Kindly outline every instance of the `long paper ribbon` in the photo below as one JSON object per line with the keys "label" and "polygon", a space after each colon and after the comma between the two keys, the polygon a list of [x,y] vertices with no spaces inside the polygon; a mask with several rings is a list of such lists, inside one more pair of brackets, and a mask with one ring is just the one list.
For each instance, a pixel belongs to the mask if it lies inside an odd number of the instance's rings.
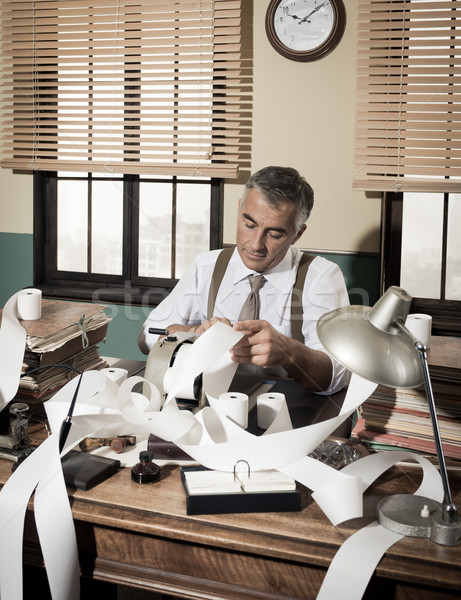
{"label": "long paper ribbon", "polygon": [[[175,397],[189,389],[196,376],[203,374],[204,390],[212,399],[226,391],[236,367],[230,360],[229,350],[241,336],[222,323],[217,323],[198,339],[188,350],[188,356],[169,380],[171,385],[165,406],[160,411],[160,394],[150,383],[150,399],[133,391],[135,385],[145,381],[140,377],[126,379],[119,386],[100,372],[88,372],[84,374],[65,452],[86,436],[105,435],[123,430],[132,432],[145,442],[150,432],[174,442],[199,462],[211,468],[231,471],[238,460],[245,459],[253,470],[276,468],[289,474],[312,490],[314,498],[333,524],[362,515],[362,491],[390,462],[385,457],[371,462],[364,459],[339,472],[306,456],[337,428],[369,396],[375,385],[353,375],[340,415],[326,421],[298,429],[291,430],[284,403],[275,414],[273,422],[262,436],[253,436],[208,406],[195,415],[177,408]],[[2,600],[18,600],[22,595],[21,553],[24,517],[28,501],[36,489],[35,516],[53,600],[73,600],[78,589],[78,564],[75,536],[58,453],[57,436],[77,383],[74,378],[44,405],[54,434],[31,454],[9,479],[0,494],[0,591]],[[15,297],[5,306],[6,328],[1,327],[0,354],[8,347],[11,355],[22,362],[24,338],[15,314]],[[341,550],[333,562],[324,584],[327,598],[336,577],[337,563],[343,563]],[[2,389],[3,397],[14,396],[18,383],[10,376]],[[431,476],[430,493],[439,496],[440,479]],[[138,450],[134,449],[122,459],[137,459]],[[380,557],[387,546],[383,542],[373,556]],[[369,579],[376,565],[371,562],[364,579]],[[7,361],[14,375],[19,372],[17,366]],[[383,535],[390,544],[395,536]],[[63,569],[62,558],[65,554],[67,561]],[[356,598],[358,588],[352,586]],[[423,463],[425,474],[429,467]]]}
{"label": "long paper ribbon", "polygon": [[2,410],[14,397],[18,389],[24,355],[26,336],[26,331],[19,322],[17,316],[17,300],[19,293],[17,293],[8,300],[3,309],[0,330],[0,366],[1,370],[0,381],[0,410]]}
{"label": "long paper ribbon", "polygon": [[[359,600],[363,595],[376,567],[384,554],[389,548],[405,536],[388,530],[375,521],[356,532],[345,541],[337,552],[327,572],[316,600]],[[439,472],[428,460],[419,455],[405,451],[389,451],[368,456],[344,468],[343,472],[360,472],[363,476],[364,488],[368,487],[375,479],[391,466],[401,460],[413,459],[419,462],[423,469],[423,480],[415,494],[427,497],[440,502],[443,498],[443,488]]]}

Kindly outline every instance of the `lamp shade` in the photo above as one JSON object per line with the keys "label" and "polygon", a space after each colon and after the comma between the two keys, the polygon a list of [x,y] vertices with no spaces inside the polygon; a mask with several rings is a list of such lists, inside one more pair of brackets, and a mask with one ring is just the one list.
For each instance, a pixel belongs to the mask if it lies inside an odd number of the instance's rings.
{"label": "lamp shade", "polygon": [[411,298],[403,289],[393,286],[384,294],[372,308],[363,306],[349,306],[340,308],[323,315],[317,323],[318,337],[328,353],[349,370],[368,380],[390,387],[412,388],[421,385],[424,380],[420,359],[413,340],[402,332],[394,325],[398,319],[404,322],[409,310]]}

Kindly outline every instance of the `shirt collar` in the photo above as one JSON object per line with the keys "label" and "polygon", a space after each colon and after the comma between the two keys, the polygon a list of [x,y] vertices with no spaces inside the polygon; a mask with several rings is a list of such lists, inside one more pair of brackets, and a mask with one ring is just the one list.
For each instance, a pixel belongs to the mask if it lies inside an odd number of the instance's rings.
{"label": "shirt collar", "polygon": [[[279,263],[273,268],[263,274],[266,280],[273,286],[281,291],[285,291],[289,288],[293,265],[295,258],[294,247],[291,246],[280,263]],[[235,267],[233,275],[233,286],[239,282],[255,272],[247,268],[241,259],[236,248],[233,257],[235,260]]]}

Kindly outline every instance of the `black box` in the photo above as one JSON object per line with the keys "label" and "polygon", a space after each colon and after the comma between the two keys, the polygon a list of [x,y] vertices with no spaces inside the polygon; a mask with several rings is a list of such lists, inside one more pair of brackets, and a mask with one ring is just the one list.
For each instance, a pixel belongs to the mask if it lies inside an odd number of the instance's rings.
{"label": "black box", "polygon": [[119,460],[78,451],[72,450],[61,459],[65,482],[67,486],[86,491],[100,483],[118,471],[121,465]]}
{"label": "black box", "polygon": [[204,471],[208,469],[201,466],[184,466],[180,468],[181,476],[186,495],[186,506],[188,515],[211,514],[240,513],[265,512],[274,512],[297,511],[301,510],[301,498],[300,493],[297,489],[293,490],[282,491],[226,493],[222,494],[207,494],[193,495],[189,494],[186,478],[186,472],[200,470]]}

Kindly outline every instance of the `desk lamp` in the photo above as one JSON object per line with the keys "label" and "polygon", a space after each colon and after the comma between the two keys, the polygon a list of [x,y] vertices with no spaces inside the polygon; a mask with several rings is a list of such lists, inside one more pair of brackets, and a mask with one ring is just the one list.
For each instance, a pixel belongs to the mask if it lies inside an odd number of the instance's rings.
{"label": "desk lamp", "polygon": [[426,346],[405,327],[405,321],[409,311],[412,298],[404,289],[392,285],[373,307],[357,306],[348,306],[327,313],[318,320],[317,335],[327,351],[339,362],[349,370],[368,380],[389,387],[414,388],[424,383],[428,401],[444,492],[443,504],[428,498],[407,494],[394,495],[382,499],[378,504],[378,519],[381,524],[392,531],[412,537],[428,537],[441,545],[457,545],[461,543],[461,522],[455,505],[452,500],[427,361]]}

